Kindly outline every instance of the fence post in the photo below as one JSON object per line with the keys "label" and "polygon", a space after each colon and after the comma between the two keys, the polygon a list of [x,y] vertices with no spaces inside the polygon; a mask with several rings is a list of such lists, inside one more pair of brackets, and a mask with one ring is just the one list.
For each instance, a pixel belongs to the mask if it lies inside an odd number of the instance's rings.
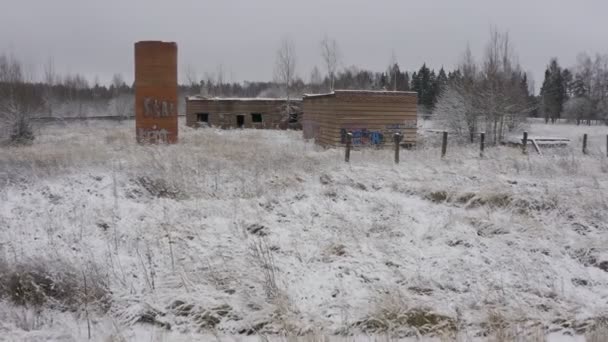
{"label": "fence post", "polygon": [[522,152],[523,154],[527,154],[527,148],[528,136],[528,132],[526,131],[523,132],[522,147]]}
{"label": "fence post", "polygon": [[483,158],[485,145],[485,132],[481,132],[480,135],[480,157]]}
{"label": "fence post", "polygon": [[402,135],[400,133],[396,133],[394,134],[395,152],[394,159],[396,164],[400,163],[399,162],[400,144],[400,143],[402,139]]}
{"label": "fence post", "polygon": [[583,146],[582,150],[583,154],[587,154],[587,140],[588,136],[589,135],[585,134],[583,136]]}
{"label": "fence post", "polygon": [[350,153],[352,142],[352,133],[350,132],[348,132],[346,136],[346,143],[345,158],[345,162],[347,162],[348,163],[350,159]]}
{"label": "fence post", "polygon": [[441,158],[445,157],[447,150],[448,133],[449,132],[445,131],[443,133],[442,144]]}
{"label": "fence post", "polygon": [[606,155],[608,158],[608,135],[606,135]]}

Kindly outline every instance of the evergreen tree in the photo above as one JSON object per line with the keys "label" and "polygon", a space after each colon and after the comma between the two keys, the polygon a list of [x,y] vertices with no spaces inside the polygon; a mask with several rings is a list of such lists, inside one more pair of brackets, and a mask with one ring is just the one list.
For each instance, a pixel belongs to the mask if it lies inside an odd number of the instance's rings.
{"label": "evergreen tree", "polygon": [[438,95],[437,90],[438,92],[437,85],[437,77],[434,70],[431,70],[429,74],[428,84],[426,86],[428,90],[427,91],[427,96],[424,105],[431,110],[434,106],[436,102]]}
{"label": "evergreen tree", "polygon": [[525,73],[524,72],[522,78],[521,76],[520,85],[521,91],[527,96],[529,97],[530,96],[529,91],[529,87],[527,79],[527,74]]}
{"label": "evergreen tree", "polygon": [[419,79],[418,74],[414,71],[412,74],[410,81],[410,90],[417,92],[418,92],[419,88]]}
{"label": "evergreen tree", "polygon": [[568,100],[569,98],[573,96],[573,85],[574,79],[573,75],[570,71],[568,68],[564,69],[562,73],[562,77],[564,88],[564,102]]}
{"label": "evergreen tree", "polygon": [[418,92],[418,104],[425,107],[426,109],[431,110],[434,104],[436,95],[435,94],[435,84],[436,78],[434,73],[424,63],[417,73],[413,73],[412,78],[412,83],[411,90]]}
{"label": "evergreen tree", "polygon": [[409,91],[410,89],[410,77],[407,71],[403,73],[402,88],[403,91]]}
{"label": "evergreen tree", "polygon": [[454,84],[456,82],[461,81],[463,77],[461,72],[458,68],[457,70],[448,73],[448,81],[450,84]]}
{"label": "evergreen tree", "polygon": [[381,89],[387,89],[388,83],[390,82],[387,82],[387,77],[385,73],[382,73],[380,77],[379,83],[380,83],[379,85]]}
{"label": "evergreen tree", "polygon": [[583,77],[580,73],[577,73],[572,82],[571,87],[572,96],[577,97],[584,97],[589,95],[589,92],[585,84],[585,81]]}
{"label": "evergreen tree", "polygon": [[561,67],[559,65],[557,59],[552,59],[545,73],[545,77],[541,91],[542,104],[546,123],[550,118],[553,123],[557,117],[559,118],[563,109],[563,105],[566,100],[566,89]]}
{"label": "evergreen tree", "polygon": [[448,77],[445,72],[444,68],[442,67],[438,73],[435,85],[435,99],[434,103],[436,103],[436,99],[440,96],[447,87],[448,85]]}

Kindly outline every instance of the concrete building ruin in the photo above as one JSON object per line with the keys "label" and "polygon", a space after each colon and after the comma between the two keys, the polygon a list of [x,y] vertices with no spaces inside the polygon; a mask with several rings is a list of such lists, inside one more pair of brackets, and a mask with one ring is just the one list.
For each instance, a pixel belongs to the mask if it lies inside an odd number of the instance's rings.
{"label": "concrete building ruin", "polygon": [[[186,98],[186,125],[192,127],[244,128],[273,129],[284,129],[288,128],[290,120],[286,114],[286,100],[274,98],[211,98],[200,96],[191,96]],[[301,100],[290,100],[290,103],[298,107],[301,105]],[[292,117],[291,121],[297,120],[297,117]],[[295,111],[294,115],[299,115]]]}
{"label": "concrete building ruin", "polygon": [[317,144],[324,146],[343,146],[346,142],[346,133],[352,133],[352,145],[380,147],[393,144],[393,135],[398,132],[403,136],[402,144],[411,145],[416,143],[417,123],[417,92],[389,91],[337,90],[331,93],[321,94],[305,95],[303,99],[303,118],[302,122],[304,138],[309,139],[314,139]]}

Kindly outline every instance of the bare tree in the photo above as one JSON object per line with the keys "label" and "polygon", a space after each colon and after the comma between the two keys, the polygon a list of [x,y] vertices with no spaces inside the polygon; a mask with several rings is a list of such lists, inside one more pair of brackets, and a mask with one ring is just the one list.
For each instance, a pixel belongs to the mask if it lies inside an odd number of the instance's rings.
{"label": "bare tree", "polygon": [[471,117],[471,111],[466,104],[470,102],[469,94],[465,92],[461,84],[450,84],[440,96],[434,108],[434,116],[438,123],[443,127],[449,130],[452,134],[461,139],[465,137],[474,130],[474,124],[475,116]]}
{"label": "bare tree", "polygon": [[275,82],[279,84],[286,99],[286,101],[282,109],[284,120],[288,122],[297,121],[294,117],[300,109],[294,107],[291,101],[291,93],[294,81],[295,81],[296,57],[295,48],[293,41],[286,37],[281,40],[276,56],[274,75]]}
{"label": "bare tree", "polygon": [[76,116],[83,117],[87,115],[88,109],[86,105],[85,100],[83,97],[83,92],[89,88],[88,82],[85,77],[79,74],[73,75],[67,75],[63,81],[63,85],[67,91],[67,103],[68,109],[67,113],[72,115],[76,114]]}
{"label": "bare tree", "polygon": [[329,85],[330,91],[334,91],[335,77],[336,71],[341,59],[341,55],[337,41],[334,39],[330,39],[326,34],[321,42],[321,55],[327,69],[329,81]]}
{"label": "bare tree", "polygon": [[519,65],[507,32],[503,32],[493,29],[491,33],[482,64],[480,86],[475,106],[478,111],[485,119],[486,132],[490,132],[489,142],[497,143],[504,138],[506,132],[514,129],[524,120],[530,110],[527,99],[520,86],[520,81],[523,74]]}
{"label": "bare tree", "polygon": [[314,66],[312,70],[310,76],[310,82],[311,92],[314,93],[319,93],[320,91],[321,85],[323,81],[321,74],[317,66]]}
{"label": "bare tree", "polygon": [[533,72],[529,70],[529,71],[526,72],[528,88],[528,93],[533,97],[536,91],[535,78],[534,80]]}
{"label": "bare tree", "polygon": [[460,77],[451,81],[448,85],[447,89],[440,95],[435,107],[434,114],[438,120],[444,127],[448,128],[458,136],[472,138],[479,129],[479,114],[475,106],[474,100],[477,95],[477,88],[479,79],[479,75],[476,63],[468,44],[461,58],[458,68],[460,72]]}
{"label": "bare tree", "polygon": [[459,69],[459,77],[451,81],[445,94],[440,97],[436,106],[435,115],[457,134],[469,134],[472,142],[475,134],[483,128],[487,133],[488,143],[497,143],[502,140],[507,132],[515,129],[525,120],[527,113],[531,111],[527,96],[527,89],[522,89],[522,81],[524,74],[520,68],[510,42],[508,33],[501,33],[496,30],[492,31],[480,69],[476,64],[468,46],[463,56]]}
{"label": "bare tree", "polygon": [[117,97],[122,93],[122,89],[127,86],[126,85],[126,84],[122,75],[123,74],[117,73],[113,75],[111,84],[113,89],[113,93],[112,95],[113,97]]}
{"label": "bare tree", "polygon": [[569,120],[576,121],[577,125],[581,124],[581,120],[590,118],[593,112],[593,103],[586,97],[575,97],[568,100],[564,105],[564,111],[565,117]]}
{"label": "bare tree", "polygon": [[185,68],[184,72],[185,80],[190,91],[196,91],[197,93],[200,92],[200,81],[198,78],[196,70],[191,64],[188,64]]}
{"label": "bare tree", "polygon": [[111,99],[108,106],[111,113],[119,118],[120,121],[134,115],[134,100],[133,95],[124,93],[116,96]]}
{"label": "bare tree", "polygon": [[224,68],[222,64],[217,65],[216,80],[216,86],[217,90],[215,95],[218,96],[224,96],[224,81],[225,83],[224,76],[225,78]]}
{"label": "bare tree", "polygon": [[282,87],[286,98],[289,99],[291,87],[295,78],[296,58],[294,42],[287,38],[283,38],[277,51],[274,74],[275,82],[279,83]]}
{"label": "bare tree", "polygon": [[397,79],[398,75],[397,58],[394,49],[392,51],[387,70],[387,75],[389,78],[392,85],[393,91],[397,91]]}
{"label": "bare tree", "polygon": [[53,110],[55,106],[55,99],[53,91],[55,85],[57,81],[57,75],[55,70],[54,59],[51,57],[49,57],[44,66],[44,93],[43,95],[44,99],[44,103],[48,111],[48,115],[51,116],[53,115]]}

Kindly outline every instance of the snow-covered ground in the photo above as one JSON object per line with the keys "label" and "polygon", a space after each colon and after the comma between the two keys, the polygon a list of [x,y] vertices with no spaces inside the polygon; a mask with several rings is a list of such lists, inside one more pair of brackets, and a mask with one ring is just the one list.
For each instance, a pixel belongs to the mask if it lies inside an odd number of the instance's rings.
{"label": "snow-covered ground", "polygon": [[[440,341],[460,340],[541,341],[546,333],[554,332],[555,340],[583,340],[562,334],[589,334],[608,318],[608,160],[605,153],[607,127],[531,124],[530,134],[570,137],[574,143],[566,149],[545,150],[542,157],[507,147],[488,148],[480,160],[476,145],[450,146],[444,160],[433,143],[414,151],[402,151],[400,165],[393,164],[391,151],[365,150],[352,152],[350,165],[343,162],[343,150],[324,150],[301,138],[301,132],[249,130],[180,129],[180,143],[173,146],[139,146],[133,142],[133,121],[43,126],[33,146],[0,149],[0,277],[6,279],[35,269],[58,287],[67,282],[76,303],[65,304],[66,297],[48,298],[42,307],[14,305],[9,281],[0,282],[0,340],[40,340],[82,341],[90,334],[96,341],[259,340],[242,334],[292,336],[386,334],[395,337],[429,335]],[[590,155],[580,154],[580,141],[584,132],[590,133]],[[388,337],[376,339],[348,337],[337,341],[388,341]],[[307,337],[301,341],[318,341],[322,338]]]}

